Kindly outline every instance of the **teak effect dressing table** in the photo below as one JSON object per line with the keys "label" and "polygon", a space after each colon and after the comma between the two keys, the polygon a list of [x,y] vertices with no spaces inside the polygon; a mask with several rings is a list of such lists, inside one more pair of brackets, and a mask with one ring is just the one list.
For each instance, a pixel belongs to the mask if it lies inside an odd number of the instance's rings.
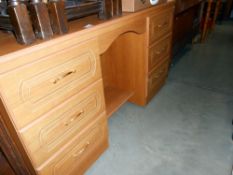
{"label": "teak effect dressing table", "polygon": [[[165,82],[167,75],[171,52],[171,43],[174,7],[174,2],[169,2],[134,13],[126,13],[121,17],[105,21],[98,20],[96,16],[91,16],[69,23],[70,30],[69,34],[57,37],[48,41],[39,41],[35,44],[30,46],[24,46],[17,44],[13,36],[8,34],[0,33],[0,85],[1,105],[0,110],[1,118],[0,133],[2,138],[1,146],[6,155],[10,146],[9,160],[11,164],[17,158],[18,163],[13,166],[16,173],[21,174],[59,175],[82,174],[101,154],[108,146],[108,140],[107,117],[111,116],[119,107],[127,101],[143,106],[147,104]],[[91,28],[82,28],[88,24],[93,24]]]}

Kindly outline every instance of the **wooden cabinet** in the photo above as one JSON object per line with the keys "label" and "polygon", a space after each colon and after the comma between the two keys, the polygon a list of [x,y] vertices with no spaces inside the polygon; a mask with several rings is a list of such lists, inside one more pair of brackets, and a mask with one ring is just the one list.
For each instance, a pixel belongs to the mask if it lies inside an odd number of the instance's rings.
{"label": "wooden cabinet", "polygon": [[165,83],[168,72],[168,68],[170,63],[171,52],[171,48],[173,17],[173,13],[174,13],[173,9],[166,9],[158,14],[152,15],[148,17],[149,25],[149,34],[150,38],[148,44],[148,72],[147,93],[147,97],[146,102],[148,103],[160,89],[164,84]]}
{"label": "wooden cabinet", "polygon": [[[127,101],[140,105],[146,105],[158,91],[166,80],[170,59],[172,23],[174,8],[174,2],[169,2],[135,13],[126,13],[122,16],[104,22],[93,16],[70,22],[70,33],[44,42],[39,41],[33,46],[21,46],[16,43],[12,35],[0,33],[0,79],[0,95],[1,101],[0,114],[2,120],[9,131],[9,135],[13,138],[22,157],[31,174],[46,175],[73,175],[83,174],[88,167],[99,157],[108,146],[108,132],[107,119],[123,104]],[[93,24],[93,27],[85,29],[83,28],[87,21]]]}
{"label": "wooden cabinet", "polygon": [[192,42],[193,37],[199,33],[200,31],[200,27],[202,12],[203,8],[202,4],[203,0],[177,0],[176,3],[173,32],[173,56],[174,56],[178,55],[181,50],[188,44],[191,44]]}

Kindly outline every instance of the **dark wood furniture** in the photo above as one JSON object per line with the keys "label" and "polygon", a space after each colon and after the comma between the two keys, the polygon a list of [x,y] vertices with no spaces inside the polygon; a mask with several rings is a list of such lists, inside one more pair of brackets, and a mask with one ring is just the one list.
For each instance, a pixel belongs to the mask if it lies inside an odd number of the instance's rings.
{"label": "dark wood furniture", "polygon": [[226,6],[224,12],[224,19],[228,19],[230,15],[231,11],[233,8],[233,0],[226,0],[225,5],[226,3]]}
{"label": "dark wood furniture", "polygon": [[32,170],[31,168],[30,170],[30,165],[26,163],[25,158],[23,157],[19,147],[18,148],[18,143],[15,142],[14,137],[10,132],[7,125],[6,124],[1,115],[5,115],[3,111],[0,114],[0,161],[0,174],[3,175],[15,175],[13,174],[20,175],[29,175],[34,174]]}
{"label": "dark wood furniture", "polygon": [[7,175],[16,174],[13,172],[17,172],[16,175],[28,175],[33,174],[29,167],[29,165],[27,164],[22,156],[21,152],[14,140],[9,131],[7,126],[3,120],[1,113],[0,118],[0,160],[0,174]]}
{"label": "dark wood furniture", "polygon": [[6,157],[0,148],[0,166],[1,164],[0,173],[2,175],[15,175],[15,174],[8,161]]}
{"label": "dark wood furniture", "polygon": [[206,0],[207,7],[205,11],[205,15],[204,16],[206,17],[203,17],[203,27],[201,37],[201,42],[203,42],[205,41],[209,31],[213,30],[221,7],[222,0],[218,0],[212,1],[214,0],[208,0],[207,2]]}
{"label": "dark wood furniture", "polygon": [[192,42],[192,38],[198,33],[200,32],[201,15],[202,9],[202,0],[176,0],[176,4],[173,33],[173,56],[174,56],[180,52],[185,45]]}

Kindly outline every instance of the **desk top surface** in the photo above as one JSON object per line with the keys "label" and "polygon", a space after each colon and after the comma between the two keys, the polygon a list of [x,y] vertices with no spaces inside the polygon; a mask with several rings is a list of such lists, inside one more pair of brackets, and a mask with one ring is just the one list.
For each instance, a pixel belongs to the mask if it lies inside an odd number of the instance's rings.
{"label": "desk top surface", "polygon": [[[19,51],[23,51],[28,48],[32,49],[36,47],[41,47],[42,45],[46,45],[48,46],[57,42],[62,42],[63,39],[68,39],[74,37],[74,33],[76,37],[81,36],[89,34],[89,35],[92,34],[97,31],[113,25],[120,22],[120,21],[124,21],[126,24],[128,20],[134,19],[138,19],[136,18],[145,14],[152,12],[155,8],[159,10],[159,9],[163,9],[165,5],[169,4],[173,5],[175,3],[173,2],[168,2],[163,4],[146,9],[137,12],[131,13],[123,13],[123,15],[119,17],[115,17],[108,20],[99,20],[96,15],[89,16],[81,19],[79,19],[69,22],[69,31],[67,34],[54,36],[52,39],[48,40],[41,40],[37,39],[36,42],[30,45],[22,45],[16,42],[16,40],[13,34],[7,33],[0,31],[0,58],[7,55],[12,54],[13,54]],[[84,28],[87,24],[91,24],[93,26],[89,28]]]}

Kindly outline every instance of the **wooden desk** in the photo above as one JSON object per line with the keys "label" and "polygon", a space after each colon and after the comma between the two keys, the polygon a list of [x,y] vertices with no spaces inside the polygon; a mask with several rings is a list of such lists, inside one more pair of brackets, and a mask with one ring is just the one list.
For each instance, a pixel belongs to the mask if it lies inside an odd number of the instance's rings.
{"label": "wooden desk", "polygon": [[[24,46],[17,44],[12,35],[0,33],[0,73],[1,117],[11,137],[16,143],[18,149],[32,174],[48,175],[53,174],[82,174],[101,154],[108,146],[108,138],[107,119],[123,104],[127,101],[140,105],[146,105],[164,84],[167,76],[170,61],[172,26],[174,9],[174,3],[170,2],[135,13],[126,13],[121,17],[105,21],[100,21],[94,16],[71,22],[69,35],[58,36],[48,41],[40,41],[30,46]],[[88,23],[94,25],[87,29],[83,28]]]}

